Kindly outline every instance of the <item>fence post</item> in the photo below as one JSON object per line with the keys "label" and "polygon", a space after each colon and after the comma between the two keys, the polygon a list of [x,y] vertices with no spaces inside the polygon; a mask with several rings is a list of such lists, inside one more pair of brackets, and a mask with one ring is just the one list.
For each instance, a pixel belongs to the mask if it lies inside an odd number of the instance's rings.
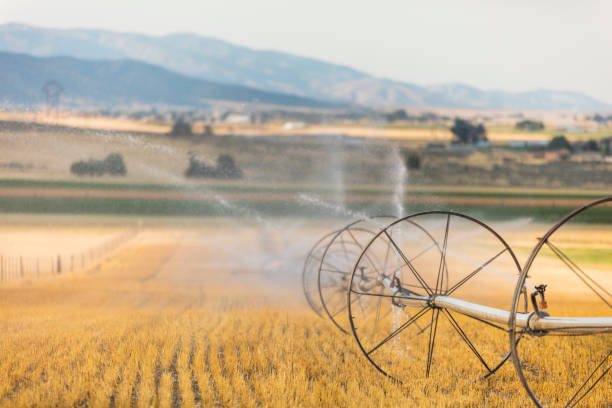
{"label": "fence post", "polygon": [[23,257],[21,255],[19,259],[20,264],[19,266],[20,274],[20,278],[23,279],[24,277]]}
{"label": "fence post", "polygon": [[62,273],[62,270],[61,257],[59,254],[57,257],[57,273],[58,275]]}
{"label": "fence post", "polygon": [[84,268],[85,262],[85,256],[83,252],[81,255],[81,268]]}
{"label": "fence post", "polygon": [[0,256],[0,282],[4,282],[4,261],[3,256]]}

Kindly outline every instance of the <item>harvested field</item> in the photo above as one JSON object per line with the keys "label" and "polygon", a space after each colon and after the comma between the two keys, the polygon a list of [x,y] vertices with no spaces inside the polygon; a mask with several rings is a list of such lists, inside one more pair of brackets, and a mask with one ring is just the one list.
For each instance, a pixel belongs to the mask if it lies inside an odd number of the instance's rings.
{"label": "harvested field", "polygon": [[[367,363],[351,336],[342,335],[331,323],[316,316],[307,306],[300,289],[300,264],[309,245],[339,221],[318,222],[302,221],[265,224],[222,219],[196,222],[184,227],[164,227],[161,219],[156,227],[147,227],[104,262],[80,273],[0,287],[0,378],[0,406],[208,406],[390,406],[525,406],[530,404],[510,363],[488,379],[478,379],[483,371],[472,353],[447,327],[441,326],[439,335],[444,341],[437,348],[432,376],[425,378],[418,362],[404,361],[414,365],[414,375],[400,384],[388,380]],[[493,224],[513,244],[518,244],[521,261],[528,255],[528,247],[548,226],[506,222]],[[554,340],[540,351],[541,359],[573,358],[569,349]],[[594,226],[591,230],[572,237],[576,246],[591,246],[594,237],[607,242]],[[610,399],[604,385],[589,395],[587,406],[608,406]],[[553,391],[571,381],[566,374],[555,377],[540,376],[540,385]],[[485,354],[507,346],[507,336],[490,336],[480,337],[495,346]],[[583,339],[595,349],[610,347],[609,337]],[[575,364],[573,374],[579,375],[584,368]],[[481,327],[465,322],[468,331]],[[88,236],[86,228],[72,231]]]}

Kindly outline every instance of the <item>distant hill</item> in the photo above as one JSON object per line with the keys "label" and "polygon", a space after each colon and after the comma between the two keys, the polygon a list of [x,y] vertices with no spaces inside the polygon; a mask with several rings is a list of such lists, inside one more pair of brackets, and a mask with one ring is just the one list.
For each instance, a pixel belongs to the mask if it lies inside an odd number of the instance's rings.
{"label": "distant hill", "polygon": [[377,78],[349,67],[275,51],[256,50],[236,45],[217,39],[190,34],[174,34],[163,36],[153,36],[97,30],[74,29],[66,30],[40,28],[19,24],[0,24],[0,51],[24,53],[40,56],[55,56],[62,55],[88,59],[134,59],[163,67],[181,74],[211,81],[236,84],[268,91],[300,95],[309,98],[333,100],[341,99],[348,102],[371,106],[426,106],[449,107],[586,110],[610,109],[611,106],[581,93],[573,92],[544,90],[516,93],[497,91],[485,91],[462,84],[448,84],[432,86],[422,86],[385,79]]}
{"label": "distant hill", "polygon": [[45,102],[41,88],[50,78],[57,81],[64,87],[61,99],[63,106],[96,107],[107,107],[130,106],[139,104],[202,107],[213,101],[249,102],[289,106],[312,107],[330,107],[337,106],[330,103],[292,95],[264,91],[242,86],[222,84],[184,76],[150,64],[132,60],[83,60],[71,57],[34,57],[30,55],[0,52],[0,104],[7,106],[28,107]]}

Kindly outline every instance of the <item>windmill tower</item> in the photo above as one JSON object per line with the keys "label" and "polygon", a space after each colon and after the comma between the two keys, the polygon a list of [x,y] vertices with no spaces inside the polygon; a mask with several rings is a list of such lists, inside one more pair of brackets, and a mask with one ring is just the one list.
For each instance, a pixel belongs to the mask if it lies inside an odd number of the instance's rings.
{"label": "windmill tower", "polygon": [[46,112],[48,116],[53,112],[56,112],[56,117],[59,112],[59,106],[61,94],[63,91],[63,87],[58,81],[54,80],[48,80],[43,86],[41,90],[45,96],[46,104]]}

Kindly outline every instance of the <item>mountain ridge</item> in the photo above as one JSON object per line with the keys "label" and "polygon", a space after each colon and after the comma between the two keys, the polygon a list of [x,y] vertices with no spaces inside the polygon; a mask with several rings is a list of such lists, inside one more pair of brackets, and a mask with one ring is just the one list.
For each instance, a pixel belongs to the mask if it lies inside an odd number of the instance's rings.
{"label": "mountain ridge", "polygon": [[264,104],[314,108],[334,108],[342,105],[298,96],[264,91],[237,85],[219,83],[186,76],[167,70],[161,67],[130,59],[106,60],[88,60],[65,56],[37,57],[20,53],[11,53],[0,51],[0,79],[0,103],[5,106],[26,108],[43,104],[45,100],[41,89],[46,82],[52,79],[60,83],[63,88],[62,97],[62,105],[80,107],[106,107],[133,106],[138,104],[195,107],[206,107],[212,101],[222,101]]}
{"label": "mountain ridge", "polygon": [[453,83],[424,86],[383,78],[379,78],[345,65],[330,63],[313,58],[295,55],[273,50],[257,50],[214,38],[184,32],[155,36],[131,33],[120,33],[109,30],[41,28],[19,23],[0,24],[0,51],[18,52],[41,56],[63,55],[89,59],[119,59],[126,58],[160,66],[180,74],[210,81],[246,86],[272,92],[279,92],[323,100],[338,100],[374,107],[417,106],[475,108],[585,110],[612,109],[611,105],[579,92],[551,90],[536,90],[524,92],[488,91],[463,84]]}

